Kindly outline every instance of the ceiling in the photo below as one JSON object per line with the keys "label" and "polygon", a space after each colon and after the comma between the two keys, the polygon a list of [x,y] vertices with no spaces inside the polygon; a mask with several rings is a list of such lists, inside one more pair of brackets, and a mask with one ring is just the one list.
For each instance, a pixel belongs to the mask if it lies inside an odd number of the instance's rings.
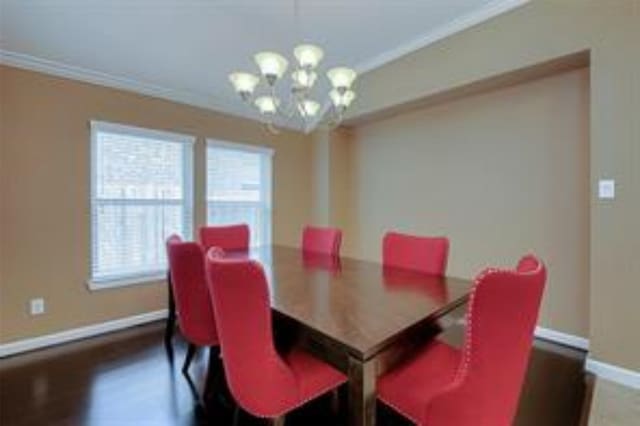
{"label": "ceiling", "polygon": [[[255,117],[253,109],[239,101],[226,77],[233,70],[257,71],[252,59],[254,52],[267,49],[279,51],[292,60],[291,49],[301,41],[312,42],[324,48],[325,54],[322,71],[336,65],[345,65],[366,72],[411,51],[520,5],[527,0],[317,0],[289,0],[0,0],[0,58],[3,63],[139,92],[243,116]],[[325,85],[317,88],[316,98],[322,102],[326,96]]]}

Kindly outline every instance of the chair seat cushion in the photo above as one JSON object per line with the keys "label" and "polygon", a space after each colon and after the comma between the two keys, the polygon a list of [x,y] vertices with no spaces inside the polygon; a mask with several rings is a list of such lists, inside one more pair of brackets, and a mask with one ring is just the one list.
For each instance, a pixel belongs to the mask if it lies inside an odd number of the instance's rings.
{"label": "chair seat cushion", "polygon": [[342,384],[347,380],[346,376],[331,366],[302,350],[294,347],[285,357],[285,361],[289,366],[295,375],[297,380],[300,399],[298,406],[303,404],[325,393],[334,389]]}
{"label": "chair seat cushion", "polygon": [[414,422],[420,424],[425,414],[427,406],[432,397],[453,381],[461,359],[461,354],[459,350],[447,344],[434,340],[421,349],[414,357],[379,378],[377,383],[378,399]]}

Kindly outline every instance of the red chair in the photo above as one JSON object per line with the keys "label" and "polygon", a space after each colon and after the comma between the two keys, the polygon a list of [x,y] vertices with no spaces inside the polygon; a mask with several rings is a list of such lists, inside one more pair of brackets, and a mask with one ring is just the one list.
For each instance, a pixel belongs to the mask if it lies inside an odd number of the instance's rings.
{"label": "red chair", "polygon": [[[183,336],[190,343],[182,370],[186,374],[193,357],[198,347],[206,346],[217,348],[219,343],[215,320],[206,280],[204,261],[204,253],[201,246],[194,242],[182,242],[179,236],[173,235],[167,240],[167,249],[169,262],[171,282],[177,313],[179,326]],[[216,353],[212,349],[212,355]]]}
{"label": "red chair", "polygon": [[460,350],[436,340],[429,343],[411,360],[378,379],[378,399],[418,425],[437,426],[451,425],[462,426],[510,426],[514,418],[525,373],[542,295],[546,279],[546,270],[543,264],[533,256],[526,256],[519,263],[516,271],[489,269],[478,276],[470,300],[467,315],[467,329],[464,347]]}
{"label": "red chair", "polygon": [[346,377],[335,369],[300,350],[294,349],[284,356],[278,355],[273,343],[271,311],[267,283],[262,266],[255,261],[244,259],[216,258],[215,254],[207,253],[207,276],[214,307],[221,344],[223,364],[230,390],[240,407],[255,416],[273,419],[276,424],[282,423],[286,413],[325,393],[333,390],[346,381]]}
{"label": "red chair", "polygon": [[341,230],[336,228],[307,226],[303,229],[302,248],[303,252],[308,253],[314,253],[335,256],[339,256],[342,234]]}
{"label": "red chair", "polygon": [[212,247],[218,247],[225,251],[235,251],[248,250],[250,238],[250,230],[248,224],[239,224],[237,225],[211,226],[201,227],[199,231],[200,237],[200,242],[206,251]]}
{"label": "red chair", "polygon": [[444,237],[422,237],[394,232],[389,232],[384,236],[383,243],[383,265],[386,267],[408,269],[424,273],[441,276],[445,275],[448,257],[449,245],[449,240]]}

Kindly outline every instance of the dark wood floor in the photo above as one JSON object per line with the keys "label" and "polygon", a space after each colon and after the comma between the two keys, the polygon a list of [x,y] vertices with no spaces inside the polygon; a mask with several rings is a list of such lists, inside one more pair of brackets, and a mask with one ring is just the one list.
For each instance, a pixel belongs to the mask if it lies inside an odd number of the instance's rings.
{"label": "dark wood floor", "polygon": [[[231,423],[232,409],[215,398],[208,402],[206,408],[196,404],[187,382],[180,372],[186,346],[178,335],[175,340],[175,364],[169,362],[162,342],[163,324],[156,323],[100,337],[0,360],[0,425],[195,425],[208,424],[225,425]],[[583,371],[585,353],[537,340],[530,362],[527,378],[515,424],[519,426],[570,426],[583,424],[583,407],[589,396]],[[334,415],[327,398],[313,402],[298,410],[287,418],[287,426],[300,425],[333,425],[346,423],[343,392],[340,412]],[[200,353],[192,365],[191,374],[197,387],[201,390],[206,374],[207,353]],[[378,425],[403,425],[407,423],[393,413],[379,407]],[[461,328],[456,326],[446,332],[443,339],[459,344],[462,335]],[[259,425],[264,423],[244,413],[240,418],[240,424]]]}

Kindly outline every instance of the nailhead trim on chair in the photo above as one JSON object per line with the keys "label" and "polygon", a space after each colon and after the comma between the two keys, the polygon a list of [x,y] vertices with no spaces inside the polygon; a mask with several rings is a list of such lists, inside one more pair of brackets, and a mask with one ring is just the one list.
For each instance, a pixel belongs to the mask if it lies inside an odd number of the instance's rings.
{"label": "nailhead trim on chair", "polygon": [[[474,286],[468,304],[469,308],[466,317],[466,321],[465,340],[463,350],[464,358],[460,365],[452,382],[448,387],[450,388],[455,387],[457,383],[461,383],[468,371],[472,358],[472,345],[474,321],[474,302],[477,296],[477,290],[487,277],[494,274],[516,274],[525,275],[538,273],[544,264],[538,260],[535,256],[528,254],[520,259],[532,258],[538,262],[537,266],[534,270],[526,272],[521,272],[511,269],[487,268],[478,275],[474,281]],[[393,404],[378,395],[379,400],[393,409],[397,412],[416,424],[420,426],[421,422],[416,419]]]}
{"label": "nailhead trim on chair", "polygon": [[269,415],[258,413],[251,412],[251,414],[257,417],[262,418],[277,418],[288,413],[289,413],[302,406],[314,399],[338,387],[343,384],[348,380],[345,379],[337,384],[332,385],[322,390],[303,400],[299,403],[275,415]]}
{"label": "nailhead trim on chair", "polygon": [[474,323],[473,320],[473,311],[474,301],[477,295],[477,290],[479,286],[488,275],[499,274],[530,274],[537,273],[543,266],[533,254],[527,254],[521,258],[524,259],[530,257],[538,261],[538,265],[536,269],[526,273],[518,272],[512,269],[488,268],[481,272],[474,281],[474,288],[471,295],[469,303],[469,308],[466,320],[465,340],[465,344],[463,349],[464,357],[463,363],[458,370],[454,379],[454,383],[462,380],[467,371],[471,361],[471,346],[473,333],[472,332]]}
{"label": "nailhead trim on chair", "polygon": [[474,287],[469,302],[469,309],[466,318],[465,341],[463,350],[464,358],[462,363],[458,369],[453,381],[454,383],[462,380],[462,379],[466,373],[471,362],[471,344],[473,336],[472,330],[473,326],[473,308],[479,286],[487,276],[500,272],[502,270],[495,268],[488,268],[481,272],[474,281]]}

